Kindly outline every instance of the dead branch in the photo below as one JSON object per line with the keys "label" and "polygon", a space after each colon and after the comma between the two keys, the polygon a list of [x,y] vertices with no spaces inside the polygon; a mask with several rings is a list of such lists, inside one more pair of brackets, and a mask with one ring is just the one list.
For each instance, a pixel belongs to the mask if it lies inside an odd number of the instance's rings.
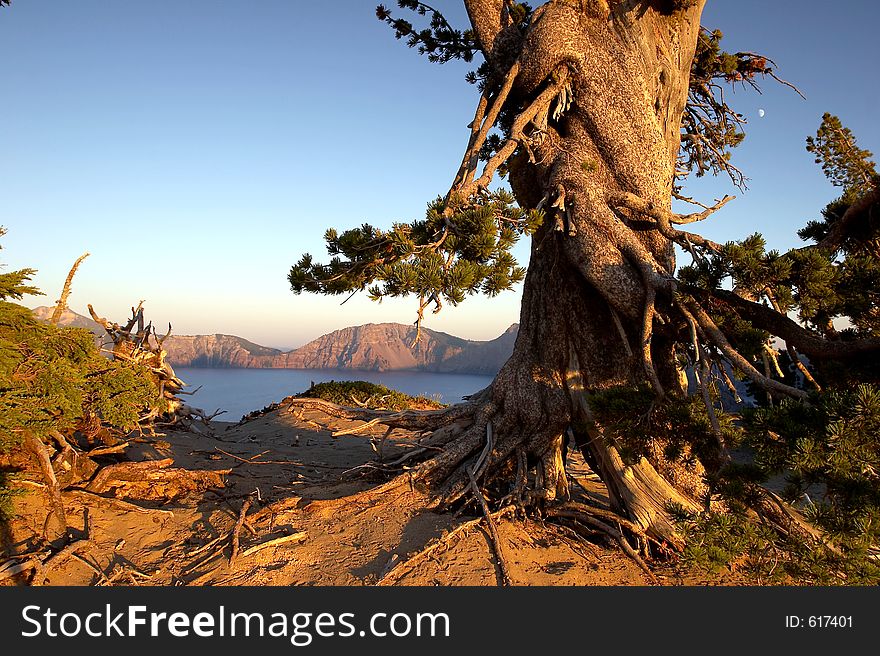
{"label": "dead branch", "polygon": [[92,481],[87,485],[86,490],[90,492],[102,492],[108,482],[115,480],[144,480],[149,472],[170,467],[174,462],[172,458],[167,458],[159,460],[128,463],[120,463],[107,466],[101,469]]}
{"label": "dead branch", "polygon": [[90,548],[95,546],[91,540],[87,539],[83,539],[71,543],[45,561],[39,564],[34,575],[31,586],[41,586],[47,578],[49,573],[74,554],[84,549]]}
{"label": "dead branch", "polygon": [[34,557],[30,557],[25,561],[20,563],[14,562],[11,560],[7,561],[1,569],[0,567],[0,581],[28,572],[38,567],[41,561]]}
{"label": "dead branch", "polygon": [[240,543],[240,532],[245,522],[245,518],[252,501],[252,497],[248,497],[242,504],[234,530],[232,532],[231,553],[229,561],[230,565],[232,565],[238,556]]}
{"label": "dead branch", "polygon": [[[270,461],[256,460],[266,453],[265,451],[248,459],[237,456],[218,447],[214,447],[215,450],[226,456],[238,461],[242,464],[257,465],[298,465],[303,464],[296,461],[285,460],[283,461]],[[235,465],[234,467],[242,466],[240,465]]]}
{"label": "dead branch", "polygon": [[54,471],[48,451],[42,440],[29,431],[24,432],[24,447],[31,452],[38,463],[49,493],[50,505],[59,525],[61,533],[67,533],[67,525],[63,501],[59,484]]}
{"label": "dead branch", "polygon": [[297,541],[305,539],[307,535],[305,531],[300,531],[254,545],[244,550],[240,555],[244,557],[270,547],[275,547],[293,541]]}
{"label": "dead branch", "polygon": [[125,511],[130,511],[142,514],[162,514],[173,518],[175,514],[171,511],[157,508],[149,508],[143,507],[125,500],[114,497],[106,497],[101,495],[84,489],[70,488],[62,493],[66,495],[83,496],[97,503],[102,503],[119,508]]}
{"label": "dead branch", "polygon": [[217,546],[221,542],[229,538],[231,532],[224,532],[224,533],[192,551],[186,554],[189,557],[194,557],[213,547]]}
{"label": "dead branch", "polygon": [[62,315],[67,306],[67,300],[71,292],[71,287],[73,279],[78,268],[84,259],[90,255],[87,251],[77,259],[72,266],[64,283],[61,295],[57,302],[50,320],[51,325],[58,325]]}
{"label": "dead branch", "polygon": [[417,431],[430,431],[462,418],[472,416],[481,405],[477,402],[473,401],[456,405],[440,410],[407,410],[398,412],[365,408],[353,408],[339,405],[320,399],[287,397],[283,401],[287,406],[288,411],[294,413],[296,409],[318,410],[330,416],[342,419],[368,421],[378,418],[380,423],[391,427]]}
{"label": "dead branch", "polygon": [[119,453],[125,450],[130,444],[128,441],[112,446],[96,447],[86,452],[85,455],[89,457]]}
{"label": "dead branch", "polygon": [[[455,538],[464,534],[485,520],[482,516],[459,525],[435,540],[406,560],[399,562],[375,584],[381,586],[391,585],[403,575],[402,570],[411,570],[413,565],[429,556],[442,546],[446,545]],[[515,505],[508,505],[489,515],[494,519],[503,517],[516,511]]]}
{"label": "dead branch", "polygon": [[725,205],[737,197],[733,196],[725,195],[722,199],[717,201],[715,205],[709,207],[703,206],[705,211],[685,215],[679,214],[673,214],[669,221],[673,224],[682,225],[697,222],[707,219],[710,215],[718,211]]}
{"label": "dead branch", "polygon": [[474,176],[479,158],[479,152],[485,142],[489,132],[494,125],[511,90],[515,79],[519,72],[520,63],[515,61],[507,74],[502,86],[492,101],[491,106],[476,134],[473,133],[464,156],[460,173],[460,179],[456,175],[456,184],[453,184],[452,190],[470,183]]}
{"label": "dead branch", "polygon": [[817,391],[822,392],[822,387],[815,379],[807,368],[794,347],[789,345],[786,342],[786,350],[792,362],[804,377],[804,379],[811,383],[815,387]]}
{"label": "dead branch", "polygon": [[554,99],[568,83],[569,73],[567,67],[563,65],[555,70],[550,83],[535,99],[530,105],[517,116],[512,125],[509,138],[495,154],[487,162],[479,179],[468,183],[459,185],[455,191],[458,196],[464,199],[468,198],[481,189],[486,189],[498,168],[513,155],[518,146],[527,139],[524,132],[528,124],[543,111],[547,111]]}
{"label": "dead branch", "polygon": [[71,553],[70,556],[73,559],[81,563],[87,567],[95,573],[97,577],[97,584],[99,585],[107,580],[107,578],[103,571],[102,571],[96,566],[84,558],[75,553]]}
{"label": "dead branch", "polygon": [[780,394],[798,399],[805,399],[809,396],[806,392],[774,380],[760,373],[737,351],[731,346],[726,337],[711,318],[695,300],[679,297],[678,304],[686,318],[690,317],[711,341],[715,344],[734,366],[747,375],[757,385],[769,393],[774,394]]}
{"label": "dead branch", "polygon": [[689,315],[687,318],[690,329],[693,346],[698,367],[694,371],[704,405],[709,419],[719,452],[723,452],[724,448],[722,432],[709,392],[709,379],[711,364],[708,353],[699,340],[696,322]]}
{"label": "dead branch", "polygon": [[[689,249],[696,246],[718,253],[722,251],[722,246],[697,234],[679,230],[672,227],[675,221],[689,222],[686,217],[682,217],[673,213],[667,208],[658,206],[632,193],[626,192],[613,192],[608,195],[608,202],[611,207],[624,208],[652,219],[656,222],[657,227],[664,236],[683,247]],[[716,205],[718,209],[734,197],[726,197]],[[717,211],[711,207],[710,210],[694,215],[686,216],[701,216],[707,212]]]}
{"label": "dead branch", "polygon": [[626,333],[619,316],[616,310],[610,305],[608,305],[613,320],[620,336],[625,350],[627,355],[630,359],[633,355]]}
{"label": "dead branch", "polygon": [[382,418],[379,417],[362,424],[351,428],[339,430],[331,433],[331,436],[335,437],[349,435],[353,435],[364,431],[382,422]]}

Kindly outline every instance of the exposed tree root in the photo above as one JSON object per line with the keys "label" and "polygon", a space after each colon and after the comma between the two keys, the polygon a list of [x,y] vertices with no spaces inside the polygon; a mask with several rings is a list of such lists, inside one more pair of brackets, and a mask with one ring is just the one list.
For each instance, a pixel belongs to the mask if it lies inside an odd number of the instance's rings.
{"label": "exposed tree root", "polygon": [[470,480],[473,493],[482,508],[484,518],[486,522],[494,551],[499,572],[499,577],[502,585],[507,586],[511,586],[511,580],[506,562],[504,556],[500,538],[491,512],[485,499],[479,488],[476,478],[473,472],[469,471]]}
{"label": "exposed tree root", "polygon": [[[335,417],[366,422],[337,434],[354,434],[380,425],[419,431],[412,450],[393,461],[376,466],[394,476],[382,485],[342,499],[313,502],[306,509],[329,517],[341,511],[359,512],[358,508],[396,501],[402,495],[416,489],[427,494],[426,508],[445,509],[472,495],[484,516],[503,584],[510,580],[490,504],[503,504],[505,514],[511,508],[536,511],[547,516],[569,520],[608,536],[653,579],[646,557],[667,557],[685,548],[674,510],[699,513],[704,507],[699,501],[705,489],[700,468],[690,473],[695,483],[680,480],[645,457],[627,463],[592,413],[578,357],[571,352],[564,385],[558,392],[565,404],[556,421],[550,412],[529,428],[516,410],[524,392],[502,374],[478,399],[440,411],[409,411],[396,413],[365,408],[348,408],[315,399],[287,399],[290,408],[319,410]],[[571,502],[562,454],[563,434],[571,434],[584,457],[608,489],[611,510]],[[820,534],[783,501],[768,493],[755,509],[781,532],[821,542]],[[404,563],[396,563],[380,582],[381,586],[397,581],[409,563],[424,556],[418,554]],[[450,533],[446,540],[476,524],[471,521]],[[442,544],[443,539],[423,550],[427,555]],[[543,407],[552,407],[552,396]]]}
{"label": "exposed tree root", "polygon": [[[61,489],[54,471],[47,447],[42,441],[30,432],[26,432],[24,438],[25,447],[32,453],[38,464],[47,488],[50,506],[58,524],[59,531],[64,535],[67,531],[67,524],[63,502],[61,495]],[[48,526],[48,517],[46,526]]]}
{"label": "exposed tree root", "polygon": [[[351,503],[367,505],[386,500],[387,495],[397,488],[417,486],[430,491],[429,507],[445,508],[457,502],[470,491],[486,514],[489,506],[476,485],[476,479],[487,474],[490,479],[508,462],[518,472],[515,489],[504,497],[505,502],[515,498],[519,505],[549,504],[557,500],[567,500],[570,494],[562,456],[563,435],[555,430],[554,437],[536,440],[542,450],[532,456],[535,474],[530,487],[527,473],[529,452],[506,439],[501,446],[493,436],[493,418],[499,411],[496,402],[471,403],[441,411],[410,411],[399,413],[340,407],[326,402],[303,399],[292,405],[325,411],[332,416],[364,420],[371,426],[378,424],[436,429],[418,444],[441,449],[383,485],[342,500],[319,502],[312,508],[328,512]],[[605,444],[601,434],[597,431],[593,437],[594,443],[588,447],[592,459],[599,462],[599,474],[609,487],[613,504],[628,513],[635,532],[662,549],[684,547],[668,511],[670,501],[690,510],[699,510],[699,506],[668,484],[645,459],[630,465],[625,464],[615,448]],[[386,463],[387,470],[428,452],[415,449],[393,463]],[[570,390],[576,399],[576,382],[573,377],[569,381]],[[469,424],[461,420],[473,417]],[[497,544],[497,535],[491,535]],[[485,447],[478,453],[482,442]]]}
{"label": "exposed tree root", "polygon": [[[572,506],[567,507],[549,508],[546,512],[549,517],[562,517],[572,519],[598,529],[616,541],[624,552],[628,556],[641,568],[653,583],[658,583],[649,567],[638,552],[629,543],[621,531],[595,516],[594,509],[582,504],[576,504],[576,508]],[[645,537],[644,532],[634,524],[620,517],[613,518],[621,524],[626,523],[627,528],[637,535]],[[604,518],[609,518],[607,513]]]}
{"label": "exposed tree root", "polygon": [[[465,534],[485,521],[487,517],[481,517],[460,524],[442,536],[433,541],[421,550],[409,558],[400,562],[391,569],[378,581],[377,585],[383,586],[392,585],[396,583],[417,564],[435,552],[441,547],[447,546],[455,539]],[[513,513],[517,509],[512,505],[508,505],[486,516],[493,520],[498,519]]]}
{"label": "exposed tree root", "polygon": [[71,543],[38,565],[31,582],[31,586],[40,586],[44,583],[50,572],[62,563],[68,558],[81,551],[92,548],[95,546],[90,539],[82,539]]}

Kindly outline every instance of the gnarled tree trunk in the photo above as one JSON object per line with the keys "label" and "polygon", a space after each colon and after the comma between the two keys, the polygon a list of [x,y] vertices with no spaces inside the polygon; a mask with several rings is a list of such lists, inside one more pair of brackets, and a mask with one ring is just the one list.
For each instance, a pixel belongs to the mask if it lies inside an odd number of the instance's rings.
{"label": "gnarled tree trunk", "polygon": [[[534,236],[522,304],[520,330],[514,353],[490,388],[488,417],[495,435],[486,471],[510,461],[520,449],[537,462],[539,494],[550,499],[567,494],[559,450],[564,433],[570,426],[584,454],[606,484],[613,504],[654,538],[680,544],[667,510],[670,501],[693,510],[705,489],[699,469],[687,469],[664,458],[662,444],[651,450],[652,457],[627,464],[593,418],[588,403],[589,392],[649,381],[658,395],[682,392],[673,357],[672,338],[657,321],[670,309],[674,260],[672,244],[656,227],[615,210],[612,198],[620,192],[634,194],[654,207],[669,210],[681,128],[703,2],[614,2],[609,9],[604,2],[554,2],[537,9],[517,60],[518,71],[509,97],[534,99],[555,82],[560,89],[553,107],[538,112],[510,165],[510,182],[519,204],[525,208],[552,207],[546,222]],[[490,61],[503,55],[503,29],[492,38],[485,6],[477,31],[483,44],[491,38],[499,47],[486,53]],[[453,478],[450,492],[465,485],[461,476]],[[438,479],[451,473],[448,465],[431,475]]]}
{"label": "gnarled tree trunk", "polygon": [[[685,321],[673,311],[674,249],[661,220],[646,220],[645,214],[669,214],[681,127],[704,1],[553,1],[536,8],[527,27],[517,24],[503,0],[464,0],[478,43],[488,62],[486,90],[479,104],[465,158],[447,199],[451,204],[477,197],[502,163],[506,163],[513,192],[522,209],[545,209],[546,220],[533,237],[529,267],[525,281],[519,333],[514,352],[491,386],[465,404],[443,413],[388,415],[365,413],[389,425],[435,431],[423,443],[433,455],[410,472],[407,479],[426,484],[444,504],[475,490],[475,481],[500,483],[500,494],[546,502],[568,496],[562,451],[565,435],[572,434],[588,460],[607,485],[613,505],[643,537],[682,546],[668,511],[670,502],[694,511],[705,491],[700,464],[686,468],[665,458],[662,443],[655,443],[646,457],[627,463],[590,412],[589,394],[611,388],[649,383],[658,397],[683,393],[672,346]],[[505,126],[506,136],[475,180],[477,154],[492,124]]]}
{"label": "gnarled tree trunk", "polygon": [[680,142],[680,118],[685,105],[703,2],[615,2],[607,16],[597,2],[592,13],[573,3],[556,2],[541,8],[525,41],[513,94],[533,94],[548,77],[565,65],[572,101],[557,121],[550,120],[539,139],[530,138],[531,151],[518,154],[511,165],[511,183],[519,204],[527,208],[552,200],[556,212],[534,237],[524,292],[519,336],[513,356],[492,386],[493,399],[504,417],[495,422],[501,434],[492,456],[502,461],[519,440],[543,462],[553,460],[558,437],[570,424],[585,455],[607,485],[613,504],[654,536],[676,544],[677,538],[666,509],[669,501],[693,509],[705,490],[699,472],[665,461],[661,444],[650,459],[627,465],[593,419],[586,398],[591,391],[649,381],[659,394],[681,392],[672,352],[672,338],[655,319],[668,314],[674,262],[672,244],[658,230],[616,211],[610,199],[618,192],[632,193],[657,207],[670,209],[676,158]]}

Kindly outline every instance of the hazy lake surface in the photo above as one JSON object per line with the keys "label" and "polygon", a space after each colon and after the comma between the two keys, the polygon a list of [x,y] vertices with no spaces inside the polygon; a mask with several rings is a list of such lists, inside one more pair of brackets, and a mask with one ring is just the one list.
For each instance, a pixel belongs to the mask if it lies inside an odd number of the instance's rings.
{"label": "hazy lake surface", "polygon": [[408,394],[433,398],[445,403],[456,403],[464,396],[481,390],[493,380],[491,376],[400,371],[390,372],[320,369],[303,370],[282,369],[175,368],[175,373],[188,384],[186,391],[201,387],[192,397],[186,397],[189,404],[211,413],[218,408],[228,411],[217,420],[237,421],[246,413],[260,409],[289,395],[305,391],[311,384],[333,380],[364,380],[381,384]]}

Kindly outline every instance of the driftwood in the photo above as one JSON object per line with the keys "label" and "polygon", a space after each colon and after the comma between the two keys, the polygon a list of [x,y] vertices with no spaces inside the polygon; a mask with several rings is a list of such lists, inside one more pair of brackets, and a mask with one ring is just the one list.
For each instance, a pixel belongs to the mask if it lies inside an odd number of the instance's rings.
{"label": "driftwood", "polygon": [[88,257],[90,253],[86,252],[75,261],[70,270],[64,284],[60,298],[58,300],[51,316],[50,323],[54,325],[58,325],[62,315],[67,306],[67,300],[70,296],[72,281],[78,268],[84,259]]}
{"label": "driftwood", "polygon": [[247,556],[267,548],[272,547],[279,546],[286,543],[294,541],[299,541],[305,539],[307,536],[306,532],[300,531],[291,534],[268,540],[264,542],[253,545],[240,553],[241,558]]}
{"label": "driftwood", "polygon": [[53,468],[47,447],[38,437],[27,431],[24,436],[25,447],[32,453],[38,464],[47,487],[51,509],[58,523],[61,532],[66,534],[67,524],[61,491],[58,481]]}
{"label": "driftwood", "polygon": [[246,515],[252,501],[253,500],[249,497],[242,504],[235,527],[232,533],[232,540],[231,553],[229,562],[231,566],[238,556],[240,545],[240,533],[245,521]]}
{"label": "driftwood", "polygon": [[84,496],[94,503],[101,503],[119,508],[123,511],[130,511],[142,514],[162,514],[170,517],[174,517],[173,511],[156,508],[148,508],[140,506],[125,500],[114,497],[107,497],[100,494],[81,489],[70,489],[64,490],[63,494],[67,494],[79,496]]}
{"label": "driftwood", "polygon": [[[179,497],[189,492],[200,491],[213,487],[223,487],[224,477],[230,473],[232,469],[208,470],[192,470],[171,467],[173,459],[167,458],[160,460],[110,465],[102,469],[86,487],[86,491],[94,493],[106,492],[117,487],[117,494],[147,499],[166,500]],[[140,489],[140,494],[134,494]]]}
{"label": "driftwood", "polygon": [[[466,533],[481,524],[487,518],[481,517],[460,524],[439,538],[430,543],[421,550],[406,560],[399,562],[392,567],[377,581],[376,585],[382,586],[393,585],[408,571],[417,563],[425,559],[441,547],[447,545],[455,538]],[[500,518],[515,512],[516,508],[512,505],[508,505],[488,515],[492,520]]]}
{"label": "driftwood", "polygon": [[105,491],[110,481],[146,481],[150,472],[170,467],[173,463],[173,459],[167,458],[162,460],[128,463],[121,463],[107,466],[100,470],[93,480],[89,483],[86,489],[91,492]]}
{"label": "driftwood", "polygon": [[114,359],[138,362],[147,367],[151,372],[160,391],[160,399],[165,405],[165,411],[154,411],[141,419],[146,422],[158,419],[169,423],[196,418],[208,426],[212,419],[226,411],[218,409],[211,414],[182,402],[179,396],[187,393],[182,390],[186,384],[176,375],[170,364],[166,361],[167,353],[164,348],[164,343],[171,334],[173,328],[169,322],[167,332],[161,337],[151,322],[147,323],[144,316],[143,301],[131,309],[131,317],[123,326],[98,315],[89,303],[88,310],[93,320],[103,327],[113,344],[111,352]]}
{"label": "driftwood", "polygon": [[83,539],[71,543],[58,552],[39,564],[36,569],[31,585],[34,586],[40,586],[44,583],[50,572],[70,557],[83,550],[91,548],[95,546],[91,540]]}
{"label": "driftwood", "polygon": [[40,561],[36,557],[31,557],[23,562],[18,562],[8,561],[0,570],[0,581],[25,573],[37,568],[40,564]]}

